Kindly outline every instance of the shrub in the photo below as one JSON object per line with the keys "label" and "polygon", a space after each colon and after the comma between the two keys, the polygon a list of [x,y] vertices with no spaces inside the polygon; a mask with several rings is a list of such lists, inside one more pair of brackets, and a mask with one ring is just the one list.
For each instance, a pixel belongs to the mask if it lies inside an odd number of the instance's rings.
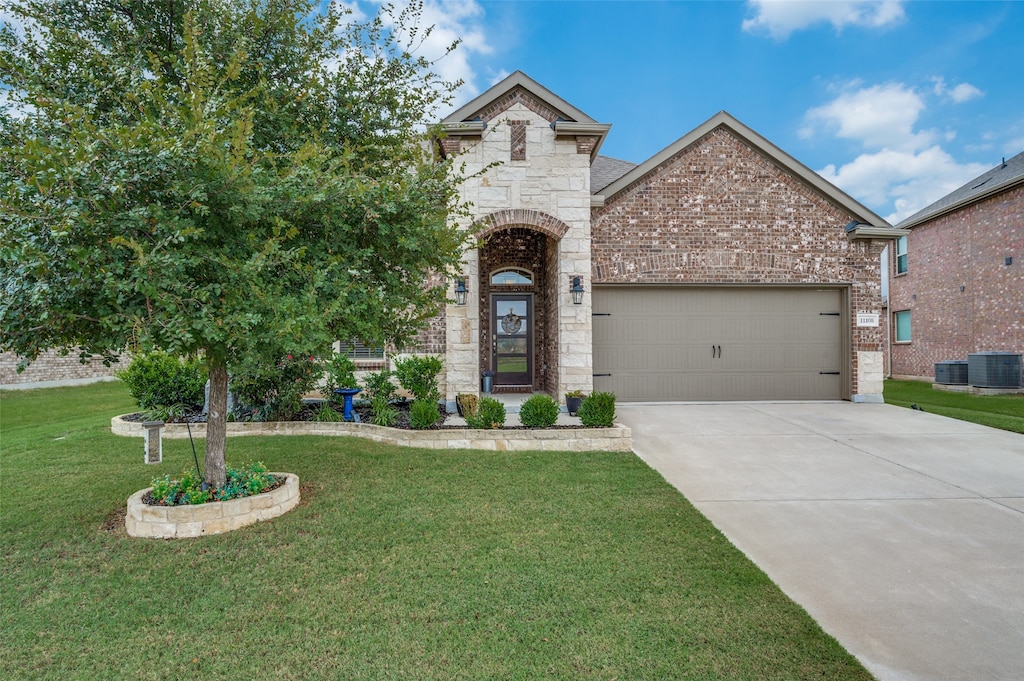
{"label": "shrub", "polygon": [[225,486],[218,488],[206,487],[196,472],[186,469],[182,474],[180,479],[173,479],[168,475],[153,479],[151,496],[156,503],[169,506],[202,504],[211,501],[221,501],[250,496],[264,492],[279,482],[278,478],[270,474],[264,464],[257,462],[245,465],[241,468],[228,468]]}
{"label": "shrub", "polygon": [[333,392],[339,388],[358,388],[354,373],[356,369],[355,363],[345,354],[335,353],[324,365],[324,391],[330,401],[339,402],[343,400],[342,396]]}
{"label": "shrub", "polygon": [[250,363],[232,368],[231,387],[243,405],[242,415],[253,420],[289,420],[303,409],[302,396],[313,390],[320,379],[323,368],[314,356],[304,355],[297,357],[289,355],[272,365]]}
{"label": "shrub", "polygon": [[458,408],[460,415],[465,417],[476,413],[479,399],[475,394],[461,393],[456,396],[457,409]]}
{"label": "shrub", "polygon": [[364,394],[366,398],[372,401],[379,399],[389,402],[395,398],[397,390],[392,380],[393,373],[387,370],[367,374],[364,380],[365,389]]}
{"label": "shrub", "polygon": [[441,372],[442,362],[439,357],[426,355],[420,356],[411,356],[395,361],[395,372],[402,387],[412,394],[417,401],[437,402],[440,398],[440,394],[437,375]]}
{"label": "shrub", "polygon": [[371,401],[371,412],[372,410],[371,420],[372,424],[380,426],[393,426],[398,417],[398,410],[390,404],[390,400],[380,396],[375,396]]}
{"label": "shrub", "polygon": [[437,402],[416,399],[410,406],[410,426],[414,429],[426,429],[431,427],[436,424],[440,417]]}
{"label": "shrub", "polygon": [[529,398],[521,405],[519,414],[522,425],[533,428],[545,428],[554,424],[557,420],[559,412],[559,405],[552,397],[542,394],[537,394]]}
{"label": "shrub", "polygon": [[614,424],[615,414],[615,394],[608,392],[595,392],[584,399],[578,412],[582,425],[590,427],[610,427]]}
{"label": "shrub", "polygon": [[467,424],[470,428],[477,429],[494,429],[503,427],[506,419],[506,413],[504,405],[499,401],[493,398],[485,397],[480,400],[475,414],[466,417]]}
{"label": "shrub", "polygon": [[204,402],[204,391],[207,378],[205,366],[199,358],[181,359],[161,351],[154,351],[135,356],[127,367],[118,372],[117,376],[127,385],[130,393],[141,408],[149,410],[160,409],[179,408],[200,409]]}

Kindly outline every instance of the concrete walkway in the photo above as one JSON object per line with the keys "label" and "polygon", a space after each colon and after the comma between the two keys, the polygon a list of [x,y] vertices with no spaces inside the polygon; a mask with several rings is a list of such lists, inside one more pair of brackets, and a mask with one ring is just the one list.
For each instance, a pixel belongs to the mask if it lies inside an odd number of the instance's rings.
{"label": "concrete walkway", "polygon": [[619,421],[632,428],[635,452],[669,481],[881,681],[1024,680],[1024,436],[886,404],[818,403],[618,404]]}

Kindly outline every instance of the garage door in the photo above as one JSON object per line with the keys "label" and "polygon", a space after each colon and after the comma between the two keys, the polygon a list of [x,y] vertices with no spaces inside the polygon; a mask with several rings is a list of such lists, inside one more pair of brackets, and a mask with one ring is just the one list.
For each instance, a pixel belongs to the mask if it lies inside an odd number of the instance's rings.
{"label": "garage door", "polygon": [[842,291],[788,288],[593,287],[594,390],[614,392],[620,401],[842,399],[845,367],[842,338],[844,320]]}

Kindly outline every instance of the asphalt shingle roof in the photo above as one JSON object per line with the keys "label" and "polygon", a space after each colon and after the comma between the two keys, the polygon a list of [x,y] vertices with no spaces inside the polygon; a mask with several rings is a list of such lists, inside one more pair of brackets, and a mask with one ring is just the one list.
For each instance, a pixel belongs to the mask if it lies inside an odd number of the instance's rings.
{"label": "asphalt shingle roof", "polygon": [[897,227],[913,226],[924,222],[944,212],[954,206],[969,204],[974,197],[979,197],[990,194],[994,189],[1014,183],[1024,178],[1024,151],[974,179],[899,223]]}
{"label": "asphalt shingle roof", "polygon": [[591,191],[594,195],[638,166],[636,164],[611,157],[598,155],[591,165]]}

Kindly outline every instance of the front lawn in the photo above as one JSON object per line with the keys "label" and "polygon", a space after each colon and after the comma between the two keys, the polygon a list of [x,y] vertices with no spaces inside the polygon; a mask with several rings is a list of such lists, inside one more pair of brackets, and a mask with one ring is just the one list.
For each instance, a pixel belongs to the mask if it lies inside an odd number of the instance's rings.
{"label": "front lawn", "polygon": [[144,466],[142,441],[109,434],[110,416],[133,410],[123,385],[111,384],[2,394],[0,408],[0,534],[2,545],[0,678],[9,679],[677,679],[871,679],[867,672],[655,472],[633,455],[609,453],[507,453],[400,449],[353,438],[305,437],[231,438],[228,442],[229,464],[261,459],[273,470],[299,474],[303,503],[285,516],[225,535],[177,541],[130,539],[123,530],[124,500],[158,474],[177,474],[193,463],[188,441],[164,441],[164,464]]}
{"label": "front lawn", "polygon": [[886,403],[907,407],[915,404],[924,411],[1014,432],[1024,433],[1024,394],[998,395],[977,395],[933,389],[930,382],[886,380],[884,384],[884,398]]}

